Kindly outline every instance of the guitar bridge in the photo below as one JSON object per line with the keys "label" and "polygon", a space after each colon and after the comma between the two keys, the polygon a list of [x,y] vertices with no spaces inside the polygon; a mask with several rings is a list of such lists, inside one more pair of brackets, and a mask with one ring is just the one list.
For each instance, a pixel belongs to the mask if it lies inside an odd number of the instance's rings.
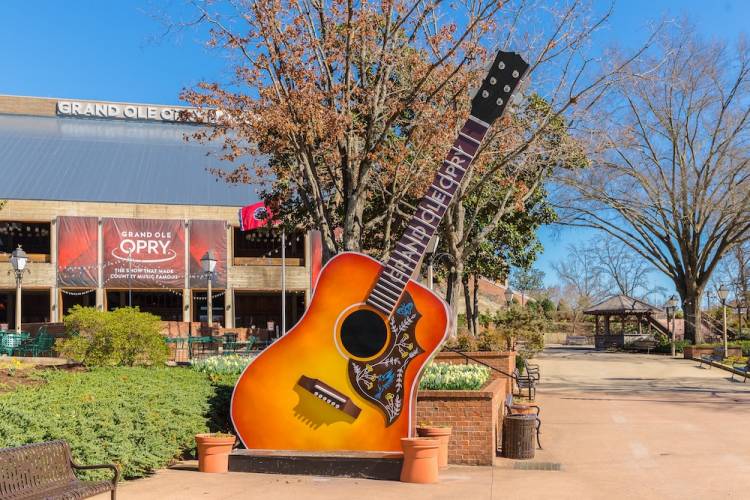
{"label": "guitar bridge", "polygon": [[359,416],[361,409],[354,404],[350,398],[321,381],[302,375],[296,384],[332,407],[350,416],[355,419]]}

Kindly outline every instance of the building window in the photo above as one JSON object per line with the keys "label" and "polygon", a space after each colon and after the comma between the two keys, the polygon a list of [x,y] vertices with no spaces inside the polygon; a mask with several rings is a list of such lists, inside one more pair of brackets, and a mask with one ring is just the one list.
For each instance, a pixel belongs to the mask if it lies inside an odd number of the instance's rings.
{"label": "building window", "polygon": [[[280,264],[281,254],[281,235],[279,230],[273,229],[257,229],[243,232],[238,228],[234,228],[234,265],[271,265]],[[286,234],[286,264],[292,266],[305,266],[304,232]]]}
{"label": "building window", "polygon": [[20,245],[30,257],[32,261],[43,262],[49,262],[51,244],[50,231],[50,223],[10,221],[0,221],[0,252],[8,254]]}
{"label": "building window", "polygon": [[[49,289],[24,289],[22,292],[22,306],[21,321],[22,325],[29,323],[45,323],[50,321],[50,293]],[[15,290],[11,289],[7,290],[0,290],[0,329],[13,328],[15,323]]]}
{"label": "building window", "polygon": [[143,312],[149,312],[159,317],[163,321],[182,321],[183,317],[182,311],[183,307],[183,302],[181,290],[148,291],[133,290],[131,295],[128,290],[108,290],[106,295],[107,301],[107,309],[111,311],[120,307],[127,307],[130,302],[133,307],[137,307]]}

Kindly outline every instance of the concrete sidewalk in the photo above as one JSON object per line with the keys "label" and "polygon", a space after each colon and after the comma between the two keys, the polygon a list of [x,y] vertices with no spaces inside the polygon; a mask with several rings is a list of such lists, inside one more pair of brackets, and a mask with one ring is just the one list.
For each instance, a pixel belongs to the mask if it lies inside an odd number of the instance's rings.
{"label": "concrete sidewalk", "polygon": [[533,461],[515,461],[498,458],[494,467],[452,467],[442,473],[440,485],[419,485],[363,480],[230,473],[222,475],[201,474],[194,471],[195,464],[188,462],[149,478],[122,484],[118,499],[264,498],[345,499],[510,499],[683,499],[750,498],[750,384],[729,381],[730,374],[721,370],[700,368],[692,361],[670,359],[664,356],[602,353],[587,349],[549,348],[539,359],[543,379],[536,400],[543,406],[542,449]]}

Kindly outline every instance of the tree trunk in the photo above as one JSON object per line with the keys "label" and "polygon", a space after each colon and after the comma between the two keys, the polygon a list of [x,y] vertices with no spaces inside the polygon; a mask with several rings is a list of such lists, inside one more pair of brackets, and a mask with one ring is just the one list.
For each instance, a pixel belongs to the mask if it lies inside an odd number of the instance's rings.
{"label": "tree trunk", "polygon": [[449,335],[453,339],[457,334],[457,300],[460,284],[458,277],[463,274],[463,263],[459,258],[456,265],[451,267],[448,276],[446,288],[446,301],[449,305],[449,311],[451,315],[451,325]]}
{"label": "tree trunk", "polygon": [[469,280],[467,275],[463,275],[461,279],[462,286],[464,295],[465,307],[466,325],[469,331],[470,335],[474,336],[476,333],[474,329],[475,322],[473,316],[473,309],[471,301],[471,296],[469,288]]}
{"label": "tree trunk", "polygon": [[473,275],[473,308],[474,330],[474,335],[478,334],[478,319],[479,315],[478,298],[478,293],[479,285],[478,280],[478,276],[475,272]]}
{"label": "tree trunk", "polygon": [[689,341],[694,344],[703,343],[703,329],[701,325],[701,319],[700,300],[701,294],[699,289],[692,287],[684,293],[680,293],[683,302],[684,322],[684,339]]}

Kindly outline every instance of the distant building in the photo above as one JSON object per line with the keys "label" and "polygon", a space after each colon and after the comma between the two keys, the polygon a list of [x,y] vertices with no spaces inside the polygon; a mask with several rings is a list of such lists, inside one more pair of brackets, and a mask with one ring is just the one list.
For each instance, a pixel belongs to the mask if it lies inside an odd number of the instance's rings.
{"label": "distant building", "polygon": [[[14,324],[14,280],[7,272],[9,253],[20,244],[32,259],[24,281],[22,322],[60,321],[67,310],[76,304],[112,309],[130,303],[170,321],[205,321],[207,316],[206,295],[207,280],[200,267],[200,258],[208,248],[216,253],[219,262],[213,284],[213,320],[227,327],[279,328],[281,313],[281,278],[279,234],[265,229],[248,232],[239,231],[238,208],[258,201],[249,185],[234,186],[218,180],[206,169],[218,165],[219,159],[207,156],[219,147],[184,140],[186,135],[198,130],[190,109],[181,107],[8,96],[0,96],[0,198],[8,201],[0,213],[0,324]],[[287,236],[287,323],[291,325],[301,316],[311,289],[311,245],[315,244],[308,234],[296,234]]]}

